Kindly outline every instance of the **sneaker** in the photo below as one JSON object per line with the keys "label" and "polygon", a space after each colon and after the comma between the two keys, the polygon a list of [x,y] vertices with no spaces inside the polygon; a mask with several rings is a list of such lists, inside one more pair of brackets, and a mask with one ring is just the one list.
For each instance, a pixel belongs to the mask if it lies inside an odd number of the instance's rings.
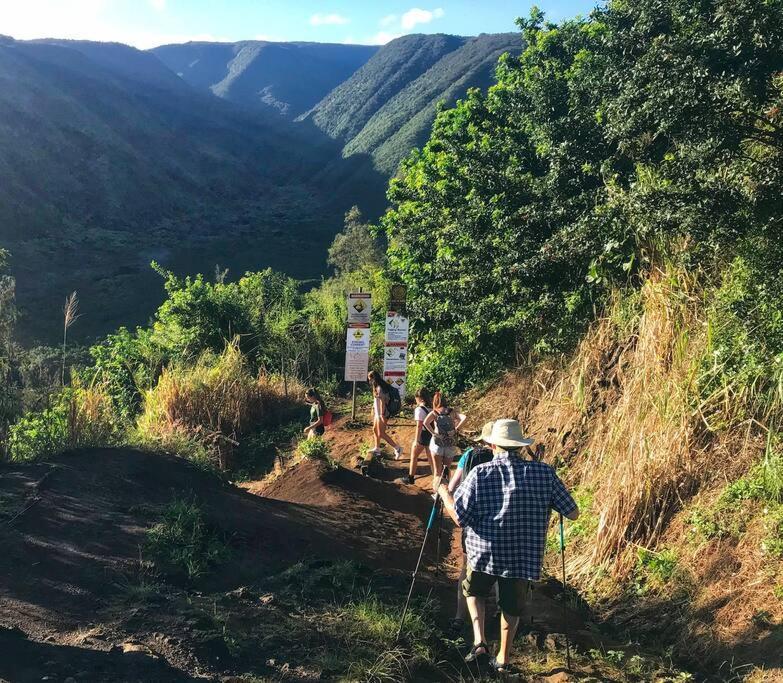
{"label": "sneaker", "polygon": [[400,460],[402,456],[403,451],[402,447],[399,446],[394,449],[395,455],[394,459],[396,460]]}
{"label": "sneaker", "polygon": [[398,482],[407,485],[413,485],[414,483],[414,477],[413,477],[409,475],[406,475],[396,480]]}

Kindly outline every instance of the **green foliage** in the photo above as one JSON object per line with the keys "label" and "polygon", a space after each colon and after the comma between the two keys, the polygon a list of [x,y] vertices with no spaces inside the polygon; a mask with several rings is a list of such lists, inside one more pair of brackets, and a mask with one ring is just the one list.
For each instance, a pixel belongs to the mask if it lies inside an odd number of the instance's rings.
{"label": "green foliage", "polygon": [[30,412],[11,426],[9,437],[9,454],[12,461],[22,462],[47,458],[73,448],[106,446],[114,444],[119,440],[124,425],[117,419],[108,397],[99,388],[76,385],[63,390],[54,400],[50,407],[40,411]]}
{"label": "green foliage", "polygon": [[761,546],[762,551],[767,553],[776,558],[783,558],[783,505],[771,505],[764,509],[764,519],[765,536]]}
{"label": "green foliage", "polygon": [[363,221],[362,214],[357,206],[353,206],[345,215],[344,230],[336,236],[328,251],[327,263],[334,267],[338,274],[350,273],[366,268],[373,270],[379,269],[383,262],[383,254],[377,241],[371,231],[371,226]]}
{"label": "green foliage", "polygon": [[331,451],[329,444],[321,437],[316,436],[311,438],[301,440],[297,447],[296,452],[298,456],[304,459],[322,460],[326,462],[329,458]]}
{"label": "green foliage", "polygon": [[176,498],[163,509],[161,521],[147,531],[145,550],[149,553],[157,568],[162,572],[175,575],[184,575],[191,580],[199,578],[230,558],[230,551],[218,532],[209,525],[200,506],[194,499]]}
{"label": "green foliage", "polygon": [[644,592],[650,589],[660,589],[667,585],[675,576],[678,566],[677,556],[675,550],[664,548],[657,552],[643,548],[639,548],[637,554],[636,574],[639,592]]}
{"label": "green foliage", "polygon": [[[783,14],[778,3],[742,2],[728,10],[721,5],[680,3],[673,0],[644,0],[636,3],[611,3],[584,18],[548,25],[537,10],[520,23],[526,48],[520,57],[501,59],[497,84],[485,94],[473,90],[455,108],[439,112],[429,142],[405,161],[388,194],[393,206],[384,219],[392,272],[409,286],[411,316],[421,322],[412,334],[418,346],[413,372],[432,377],[433,368],[464,352],[454,386],[467,386],[496,366],[519,362],[531,354],[555,353],[570,349],[611,290],[631,284],[668,259],[709,272],[736,254],[752,264],[754,274],[740,299],[761,304],[745,325],[748,339],[761,348],[746,376],[767,377],[756,385],[777,385],[773,360],[783,349],[779,342],[779,241],[783,138],[780,120]],[[739,360],[746,339],[737,333],[730,353]],[[708,395],[722,379],[710,376],[701,381]]]}

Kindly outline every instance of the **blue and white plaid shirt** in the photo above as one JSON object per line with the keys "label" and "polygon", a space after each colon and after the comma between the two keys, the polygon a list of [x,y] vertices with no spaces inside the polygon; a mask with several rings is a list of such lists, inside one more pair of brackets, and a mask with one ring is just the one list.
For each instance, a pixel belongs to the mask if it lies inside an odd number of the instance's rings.
{"label": "blue and white plaid shirt", "polygon": [[524,460],[518,455],[497,451],[492,461],[475,467],[455,493],[454,500],[456,514],[465,535],[468,563],[473,570],[501,577],[538,580],[540,576],[551,509],[568,516],[576,507],[575,502],[551,466],[538,462]]}

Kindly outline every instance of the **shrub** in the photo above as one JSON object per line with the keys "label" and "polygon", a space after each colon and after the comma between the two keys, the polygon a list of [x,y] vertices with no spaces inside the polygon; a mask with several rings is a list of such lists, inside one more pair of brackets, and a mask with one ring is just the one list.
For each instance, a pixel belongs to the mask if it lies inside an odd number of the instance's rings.
{"label": "shrub", "polygon": [[163,509],[162,520],[147,531],[145,548],[158,568],[165,573],[174,574],[185,574],[189,580],[195,579],[207,573],[211,568],[228,560],[230,551],[216,530],[205,521],[202,510],[194,500],[176,498]]}
{"label": "shrub", "polygon": [[9,445],[11,460],[26,461],[54,456],[68,449],[112,445],[120,439],[122,425],[115,415],[110,398],[98,387],[85,388],[78,385],[64,390],[55,400],[51,407],[42,411],[30,413],[10,428]]}
{"label": "shrub", "polygon": [[205,352],[193,366],[181,365],[163,371],[156,387],[145,394],[144,411],[139,419],[137,433],[141,442],[179,452],[182,444],[197,443],[208,453],[211,461],[222,469],[230,467],[233,451],[239,444],[239,439],[263,425],[278,422],[288,409],[289,404],[276,386],[272,385],[264,376],[255,376],[251,373],[248,361],[235,342],[227,345],[220,356]]}
{"label": "shrub", "polygon": [[331,449],[328,443],[322,438],[317,436],[312,438],[302,440],[298,445],[296,452],[301,458],[328,461],[331,453]]}

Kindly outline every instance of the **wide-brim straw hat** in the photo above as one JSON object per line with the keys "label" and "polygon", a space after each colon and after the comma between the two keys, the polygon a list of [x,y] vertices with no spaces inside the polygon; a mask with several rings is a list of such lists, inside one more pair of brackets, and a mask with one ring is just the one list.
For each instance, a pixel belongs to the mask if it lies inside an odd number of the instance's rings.
{"label": "wide-brim straw hat", "polygon": [[527,438],[523,435],[520,424],[517,420],[509,419],[501,419],[494,422],[492,426],[491,432],[484,440],[488,443],[495,445],[502,448],[520,448],[531,445],[535,442],[531,439]]}
{"label": "wide-brim straw hat", "polygon": [[475,442],[482,443],[487,443],[487,439],[491,434],[494,423],[494,421],[489,421],[483,425],[480,435],[474,439]]}

